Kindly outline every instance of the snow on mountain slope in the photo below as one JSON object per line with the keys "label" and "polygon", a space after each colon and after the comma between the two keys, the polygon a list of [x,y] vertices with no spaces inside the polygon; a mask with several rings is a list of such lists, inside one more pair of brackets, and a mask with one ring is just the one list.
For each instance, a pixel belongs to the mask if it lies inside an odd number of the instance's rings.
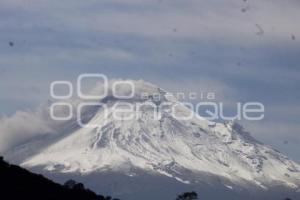
{"label": "snow on mountain slope", "polygon": [[[299,190],[300,184],[300,166],[275,150],[262,144],[254,139],[237,124],[232,122],[224,123],[211,122],[203,119],[178,101],[171,95],[154,85],[141,81],[132,81],[136,89],[134,97],[130,99],[119,99],[110,95],[99,101],[107,107],[105,116],[104,106],[93,106],[83,111],[84,120],[89,125],[97,125],[97,127],[78,127],[57,140],[48,143],[45,148],[41,148],[21,163],[25,167],[32,167],[41,166],[46,170],[64,173],[79,172],[83,175],[96,172],[117,171],[130,175],[130,168],[136,168],[149,172],[163,175],[174,178],[184,183],[192,183],[197,182],[197,174],[206,173],[226,178],[237,184],[244,181],[250,182],[264,189],[275,183],[284,185]],[[122,114],[118,113],[121,119],[115,118],[116,109],[121,107],[128,111]],[[188,116],[191,112],[195,114],[192,119],[186,120],[177,118]],[[138,113],[128,110],[129,105],[139,109]],[[129,93],[126,89],[121,87],[119,93]],[[160,118],[156,119],[152,116],[155,110]],[[147,98],[141,98],[144,92],[150,94]],[[172,114],[172,108],[175,108],[176,118]],[[160,100],[156,99],[155,94],[160,94]],[[131,115],[136,116],[129,120],[125,119]],[[161,109],[156,109],[152,105],[161,106]]]}

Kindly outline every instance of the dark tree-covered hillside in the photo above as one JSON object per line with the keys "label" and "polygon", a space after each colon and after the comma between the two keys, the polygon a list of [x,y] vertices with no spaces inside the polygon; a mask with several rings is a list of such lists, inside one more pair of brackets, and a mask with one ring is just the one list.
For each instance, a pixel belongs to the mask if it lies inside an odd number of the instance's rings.
{"label": "dark tree-covered hillside", "polygon": [[63,186],[52,181],[40,175],[32,173],[22,168],[15,165],[11,165],[4,161],[2,157],[0,157],[0,199],[8,199],[13,200],[15,199],[46,200],[104,200],[111,199],[111,197],[106,197],[96,194],[90,190],[85,188],[83,184],[70,180]]}
{"label": "dark tree-covered hillside", "polygon": [[180,195],[177,195],[179,196],[175,199],[178,200],[197,200],[198,198],[198,194],[195,192],[186,192]]}

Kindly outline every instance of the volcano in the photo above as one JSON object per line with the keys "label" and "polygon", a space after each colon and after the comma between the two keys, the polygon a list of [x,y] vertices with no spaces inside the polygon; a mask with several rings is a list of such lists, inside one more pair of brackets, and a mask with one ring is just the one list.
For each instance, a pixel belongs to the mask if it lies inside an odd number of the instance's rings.
{"label": "volcano", "polygon": [[[77,124],[77,120],[72,119],[65,123],[59,134],[30,141],[6,153],[5,157],[24,167],[33,171],[37,171],[54,180],[61,182],[71,178],[76,179],[99,193],[108,193],[119,198],[131,200],[144,199],[174,199],[175,195],[182,192],[194,190],[204,199],[269,199],[300,198],[300,166],[276,150],[256,140],[238,124],[234,122],[215,122],[206,120],[187,107],[168,92],[153,84],[142,81],[131,81],[135,88],[135,94],[130,98],[121,98],[130,91],[124,87],[118,87],[119,98],[112,94],[111,88],[106,96],[82,108],[80,112],[80,122],[84,123],[84,127]],[[100,183],[96,180],[105,180]],[[187,118],[192,112],[192,117]]]}

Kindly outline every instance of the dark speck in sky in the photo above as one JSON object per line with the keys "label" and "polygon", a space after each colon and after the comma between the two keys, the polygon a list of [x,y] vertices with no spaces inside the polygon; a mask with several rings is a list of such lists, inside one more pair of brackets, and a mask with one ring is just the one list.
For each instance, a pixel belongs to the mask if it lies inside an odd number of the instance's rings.
{"label": "dark speck in sky", "polygon": [[260,36],[264,34],[264,30],[263,29],[259,24],[255,24],[256,28],[257,26],[258,31],[255,33]]}
{"label": "dark speck in sky", "polygon": [[292,40],[296,40],[295,34],[294,36],[292,33],[291,38]]}
{"label": "dark speck in sky", "polygon": [[14,45],[14,44],[11,40],[9,43],[10,48],[11,47],[15,46]]}
{"label": "dark speck in sky", "polygon": [[242,8],[241,11],[242,12],[244,13],[248,11],[250,8],[249,6]]}

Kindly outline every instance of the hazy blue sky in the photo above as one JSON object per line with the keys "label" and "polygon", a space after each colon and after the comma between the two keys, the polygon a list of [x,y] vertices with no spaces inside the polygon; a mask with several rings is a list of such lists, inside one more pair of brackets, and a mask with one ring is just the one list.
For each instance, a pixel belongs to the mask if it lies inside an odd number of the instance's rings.
{"label": "hazy blue sky", "polygon": [[49,98],[49,85],[51,81],[64,79],[74,81],[80,73],[103,73],[112,78],[123,78],[144,79],[172,91],[215,91],[217,100],[226,102],[229,108],[233,108],[236,102],[259,101],[265,104],[266,111],[264,120],[256,122],[243,122],[244,127],[257,138],[278,149],[300,162],[300,99],[300,24],[300,0],[208,0],[160,0],[154,1],[133,0],[0,0],[0,114],[10,116],[18,110],[32,109]]}

